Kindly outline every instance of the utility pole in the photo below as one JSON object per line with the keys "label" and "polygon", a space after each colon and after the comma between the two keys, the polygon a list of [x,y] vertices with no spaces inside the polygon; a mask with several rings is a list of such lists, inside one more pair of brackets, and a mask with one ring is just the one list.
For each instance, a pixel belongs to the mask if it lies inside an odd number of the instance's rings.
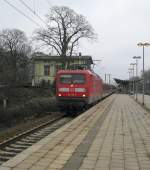
{"label": "utility pole", "polygon": [[107,74],[105,74],[105,84],[106,82],[106,78]]}
{"label": "utility pole", "polygon": [[109,79],[108,78],[109,82],[108,80],[110,86],[111,82],[111,77],[110,79],[111,74],[105,74],[105,81],[107,84],[107,75]]}
{"label": "utility pole", "polygon": [[137,44],[138,46],[143,48],[143,87],[142,91],[143,91],[142,99],[142,103],[144,106],[144,102],[145,88],[145,77],[144,73],[145,75],[144,61],[144,47],[146,47],[150,46],[150,43],[141,43],[141,42]]}
{"label": "utility pole", "polygon": [[131,85],[130,81],[132,80],[130,80],[132,76],[132,69],[131,68],[127,69],[130,71],[128,71],[129,75],[129,95],[131,91]]}
{"label": "utility pole", "polygon": [[133,97],[135,94],[135,82],[134,78],[135,80],[134,73],[134,66],[137,64],[135,63],[134,63],[129,64],[133,66],[132,70],[133,72]]}
{"label": "utility pole", "polygon": [[110,78],[111,74],[108,74],[109,78],[109,86],[111,83],[111,79]]}
{"label": "utility pole", "polygon": [[138,93],[138,59],[141,59],[141,56],[134,56],[133,59],[136,59],[136,101],[137,99],[138,95],[137,97]]}

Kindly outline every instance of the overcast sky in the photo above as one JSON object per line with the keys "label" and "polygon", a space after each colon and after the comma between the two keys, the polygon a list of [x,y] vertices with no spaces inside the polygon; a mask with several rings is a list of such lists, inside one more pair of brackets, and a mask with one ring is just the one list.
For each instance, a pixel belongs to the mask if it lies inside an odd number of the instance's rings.
{"label": "overcast sky", "polygon": [[[85,16],[90,23],[93,27],[98,35],[98,42],[94,43],[83,41],[80,45],[79,51],[84,55],[91,55],[94,59],[98,59],[103,60],[95,66],[95,71],[103,77],[105,73],[110,74],[115,78],[128,79],[128,72],[129,64],[135,61],[131,58],[136,55],[142,55],[142,48],[136,46],[138,42],[150,42],[150,0],[74,0],[76,1],[70,0],[23,0],[44,19],[50,7],[54,5],[63,6],[67,6],[71,8],[76,12]],[[0,29],[11,28],[17,28],[23,30],[29,38],[33,32],[38,26],[24,17],[7,4],[4,0],[0,0]],[[42,22],[20,3],[19,0],[7,0],[18,8],[27,15],[31,17],[34,21],[38,22],[42,26],[44,26]],[[145,65],[146,69],[150,68],[150,47],[146,47],[145,52]],[[142,66],[142,60],[140,60],[139,65],[139,73],[141,72]]]}

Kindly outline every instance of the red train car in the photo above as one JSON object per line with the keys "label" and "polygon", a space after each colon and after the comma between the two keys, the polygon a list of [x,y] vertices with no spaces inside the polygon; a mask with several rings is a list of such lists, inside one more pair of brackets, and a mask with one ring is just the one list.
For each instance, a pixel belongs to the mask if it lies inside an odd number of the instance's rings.
{"label": "red train car", "polygon": [[82,107],[82,108],[95,103],[102,98],[103,92],[103,85],[102,80],[98,75],[93,72],[89,70],[61,70],[57,72],[56,79],[56,94],[58,102],[60,108],[65,109],[69,107],[77,108]]}

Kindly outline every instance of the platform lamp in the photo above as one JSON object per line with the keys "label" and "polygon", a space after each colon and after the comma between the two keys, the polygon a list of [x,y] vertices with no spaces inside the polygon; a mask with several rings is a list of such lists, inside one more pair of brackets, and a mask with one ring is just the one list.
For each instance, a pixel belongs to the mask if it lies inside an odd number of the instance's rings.
{"label": "platform lamp", "polygon": [[[141,56],[134,56],[133,59],[136,59],[136,78],[138,78],[138,59],[141,59]],[[138,80],[136,80],[136,99],[137,101],[138,88]]]}
{"label": "platform lamp", "polygon": [[129,65],[134,66],[132,67],[133,75],[133,96],[135,93],[135,87],[134,74],[134,67],[136,64],[137,63],[132,63]]}
{"label": "platform lamp", "polygon": [[146,47],[150,46],[150,43],[145,43],[147,42],[143,43],[141,42],[137,44],[138,46],[143,48],[143,87],[142,91],[143,91],[142,99],[142,103],[144,106],[144,102],[145,88],[145,79],[144,72],[145,74],[144,61],[144,47]]}
{"label": "platform lamp", "polygon": [[[130,67],[129,69],[130,71],[130,80],[133,76],[133,68]],[[132,92],[133,87],[131,82],[130,84],[131,90]],[[132,81],[131,79],[130,82]]]}
{"label": "platform lamp", "polygon": [[128,69],[129,77],[129,95],[131,91],[131,87],[130,89],[131,85],[130,81],[132,74],[132,69],[130,68]]}
{"label": "platform lamp", "polygon": [[107,84],[107,75],[109,79],[108,82],[109,80],[109,85],[111,81],[110,78],[111,74],[105,74],[105,81]]}

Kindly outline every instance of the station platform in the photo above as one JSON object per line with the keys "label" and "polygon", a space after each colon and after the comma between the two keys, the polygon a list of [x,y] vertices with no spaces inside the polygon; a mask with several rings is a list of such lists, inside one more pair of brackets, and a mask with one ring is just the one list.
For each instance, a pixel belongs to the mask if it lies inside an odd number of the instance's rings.
{"label": "station platform", "polygon": [[114,94],[96,105],[75,119],[53,133],[44,138],[15,157],[0,166],[0,170],[150,170],[150,114],[139,105],[128,95]]}

